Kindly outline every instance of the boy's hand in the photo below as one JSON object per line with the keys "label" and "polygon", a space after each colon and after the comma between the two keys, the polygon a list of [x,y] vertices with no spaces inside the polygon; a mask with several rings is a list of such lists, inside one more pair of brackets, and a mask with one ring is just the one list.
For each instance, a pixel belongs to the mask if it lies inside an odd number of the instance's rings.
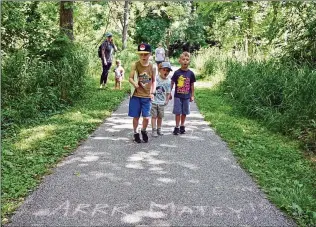
{"label": "boy's hand", "polygon": [[169,100],[172,100],[172,95],[170,93],[169,98]]}
{"label": "boy's hand", "polygon": [[107,62],[105,58],[104,59],[103,63],[104,61],[104,65],[107,65]]}
{"label": "boy's hand", "polygon": [[168,105],[169,100],[167,99],[165,103],[165,106]]}
{"label": "boy's hand", "polygon": [[152,92],[150,95],[151,100],[153,101],[154,99],[154,94]]}
{"label": "boy's hand", "polygon": [[133,83],[133,85],[135,89],[139,88],[139,87],[138,83]]}
{"label": "boy's hand", "polygon": [[193,102],[194,100],[194,96],[191,96],[190,98],[190,102]]}

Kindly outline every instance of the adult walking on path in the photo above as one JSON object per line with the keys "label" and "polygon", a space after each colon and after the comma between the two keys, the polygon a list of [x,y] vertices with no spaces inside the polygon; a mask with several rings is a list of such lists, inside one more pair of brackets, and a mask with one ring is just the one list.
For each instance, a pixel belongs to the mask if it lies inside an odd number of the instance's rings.
{"label": "adult walking on path", "polygon": [[106,86],[108,75],[110,69],[112,64],[113,59],[113,55],[116,50],[117,52],[117,48],[113,42],[112,33],[108,32],[104,35],[106,36],[106,40],[102,43],[101,48],[101,58],[102,68],[102,72],[100,80],[100,88]]}
{"label": "adult walking on path", "polygon": [[164,136],[152,138],[150,143],[132,143],[132,126],[127,115],[128,109],[128,99],[126,99],[116,111],[78,148],[76,152],[58,165],[51,175],[47,176],[37,190],[30,196],[13,217],[10,226],[119,226],[128,225],[171,226],[294,226],[294,222],[287,218],[274,206],[270,203],[245,171],[241,169],[229,149],[204,120],[194,103],[191,104],[191,113],[187,119],[186,134],[176,136],[172,135],[174,120],[172,113],[172,105],[168,105],[165,110],[165,118],[163,131]]}
{"label": "adult walking on path", "polygon": [[155,61],[157,65],[158,65],[164,61],[165,61],[165,52],[164,48],[163,48],[161,43],[159,43],[158,46],[158,48],[156,48],[155,53]]}

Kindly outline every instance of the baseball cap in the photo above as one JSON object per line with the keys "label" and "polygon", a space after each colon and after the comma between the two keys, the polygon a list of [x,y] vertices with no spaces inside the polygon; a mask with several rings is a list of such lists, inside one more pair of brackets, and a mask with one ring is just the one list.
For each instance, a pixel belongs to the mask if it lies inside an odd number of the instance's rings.
{"label": "baseball cap", "polygon": [[105,35],[107,37],[111,37],[112,35],[112,33],[110,32],[106,32]]}
{"label": "baseball cap", "polygon": [[140,54],[141,53],[151,53],[151,47],[150,45],[145,43],[141,43],[138,47],[138,51],[136,51]]}
{"label": "baseball cap", "polygon": [[167,68],[171,71],[173,71],[171,66],[170,62],[162,62],[161,65],[160,69],[161,68]]}

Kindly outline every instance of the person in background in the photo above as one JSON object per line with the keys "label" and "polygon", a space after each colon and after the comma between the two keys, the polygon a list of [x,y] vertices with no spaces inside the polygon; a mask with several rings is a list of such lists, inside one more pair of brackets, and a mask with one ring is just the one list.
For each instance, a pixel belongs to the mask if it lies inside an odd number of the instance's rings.
{"label": "person in background", "polygon": [[164,48],[163,48],[161,43],[159,43],[158,46],[158,48],[156,48],[155,53],[155,59],[157,66],[162,62],[165,61],[165,52]]}
{"label": "person in background", "polygon": [[114,70],[115,76],[115,89],[117,89],[121,90],[121,82],[124,76],[125,71],[123,67],[121,66],[121,62],[120,60],[116,60],[116,66]]}
{"label": "person in background", "polygon": [[117,51],[117,47],[115,45],[112,37],[112,33],[108,32],[105,34],[106,40],[102,43],[101,48],[101,58],[102,68],[102,72],[100,80],[100,88],[105,87],[107,82],[109,70],[110,70],[112,64],[113,56],[114,52]]}

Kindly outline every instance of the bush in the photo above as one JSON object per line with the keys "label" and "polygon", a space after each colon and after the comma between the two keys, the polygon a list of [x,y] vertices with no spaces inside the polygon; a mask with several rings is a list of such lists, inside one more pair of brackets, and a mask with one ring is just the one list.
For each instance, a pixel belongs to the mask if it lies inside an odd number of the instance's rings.
{"label": "bush", "polygon": [[316,83],[316,72],[307,66],[298,66],[291,62],[285,63],[278,63],[271,61],[258,62],[252,61],[245,64],[230,61],[227,66],[226,80],[222,84],[223,91],[228,94],[238,103],[240,110],[245,112],[249,116],[256,117],[262,119],[273,129],[281,132],[287,134],[295,135],[308,140],[304,142],[312,147],[316,148],[315,132],[315,126],[311,125],[316,118],[316,95],[315,91]]}
{"label": "bush", "polygon": [[51,113],[67,105],[80,98],[84,91],[86,74],[88,64],[88,60],[83,49],[78,46],[74,46],[64,52],[68,52],[56,61],[52,61],[44,60],[38,57],[31,56],[26,50],[21,50],[11,54],[10,56],[3,60],[1,81],[2,87],[1,103],[3,112],[1,122],[4,129],[14,123],[20,123],[25,122],[42,114]]}

